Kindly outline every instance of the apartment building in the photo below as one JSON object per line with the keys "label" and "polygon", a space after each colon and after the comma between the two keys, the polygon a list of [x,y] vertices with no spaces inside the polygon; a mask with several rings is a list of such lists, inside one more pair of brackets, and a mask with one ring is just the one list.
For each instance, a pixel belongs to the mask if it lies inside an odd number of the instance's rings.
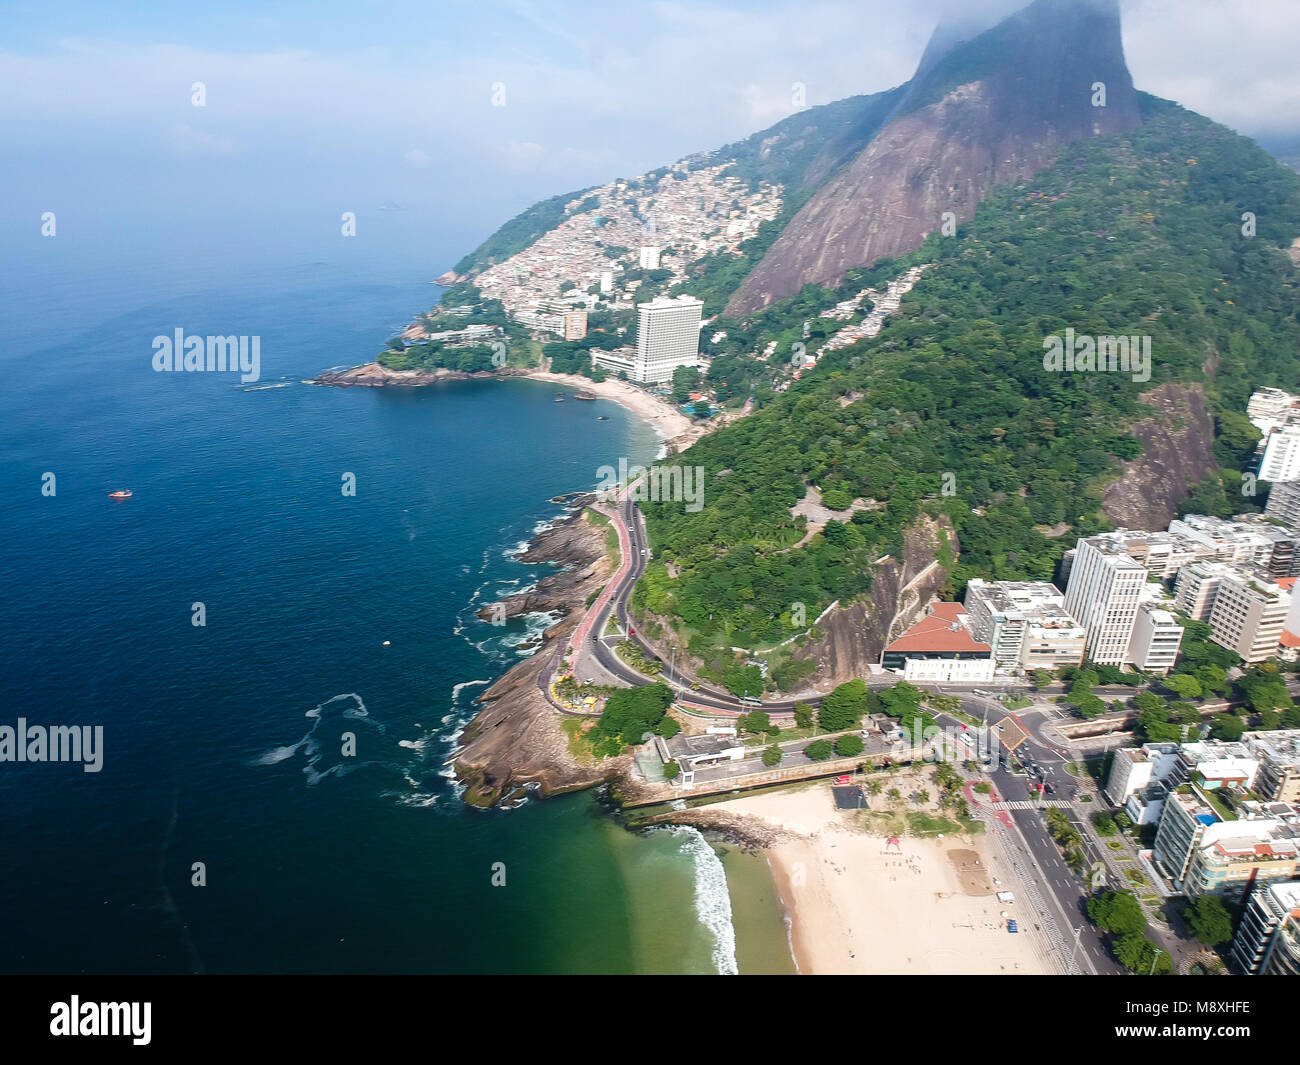
{"label": "apartment building", "polygon": [[1300,421],[1300,398],[1277,388],[1265,387],[1252,394],[1247,405],[1247,417],[1261,432],[1266,434],[1275,428]]}
{"label": "apartment building", "polygon": [[1229,563],[1207,562],[1194,563],[1179,570],[1175,584],[1175,608],[1193,620],[1208,622],[1220,584],[1235,569]]}
{"label": "apartment building", "polygon": [[653,246],[641,246],[639,249],[638,264],[640,269],[645,270],[656,270],[660,268],[660,261],[661,249]]}
{"label": "apartment building", "polygon": [[626,374],[630,380],[636,368],[635,349],[627,346],[608,350],[597,348],[591,349],[590,353],[593,366],[598,366],[615,375]]}
{"label": "apartment building", "polygon": [[1230,958],[1240,972],[1247,975],[1300,975],[1300,882],[1291,881],[1260,886],[1253,891],[1231,946]]}
{"label": "apartment building", "polygon": [[1172,880],[1174,889],[1191,897],[1209,893],[1230,900],[1239,899],[1261,884],[1293,879],[1300,867],[1300,811],[1290,804],[1246,801],[1239,803],[1240,815],[1229,808],[1221,796],[1213,798],[1201,786],[1190,782],[1173,787],[1164,803],[1154,846],[1155,864]]}
{"label": "apartment building", "polygon": [[1220,580],[1209,619],[1213,641],[1239,654],[1246,663],[1257,663],[1277,655],[1279,642],[1290,610],[1291,596],[1282,587],[1260,574],[1239,569]]}
{"label": "apartment building", "polygon": [[1242,738],[1242,742],[1260,765],[1252,788],[1266,800],[1300,804],[1300,728],[1262,732],[1248,732]]}
{"label": "apartment building", "polygon": [[1086,640],[1086,631],[1064,608],[1064,595],[1055,585],[1045,582],[1019,581],[988,582],[977,578],[968,582],[964,602],[973,636],[992,647],[998,671],[1013,673],[1040,668],[1055,669],[1067,665],[1078,665],[1082,661]]}
{"label": "apartment building", "polygon": [[1174,666],[1185,630],[1176,617],[1160,600],[1149,600],[1141,603],[1135,617],[1127,658],[1136,668],[1150,673],[1167,674]]}
{"label": "apartment building", "polygon": [[1136,748],[1123,748],[1115,750],[1105,788],[1106,795],[1115,806],[1123,806],[1132,795],[1154,783],[1166,781],[1172,775],[1174,764],[1178,758],[1179,744],[1171,742],[1145,744]]}
{"label": "apartment building", "polygon": [[1264,512],[1265,516],[1277,519],[1294,528],[1300,527],[1300,480],[1273,482]]}
{"label": "apartment building", "polygon": [[1294,425],[1272,430],[1264,439],[1258,474],[1259,479],[1272,482],[1294,480],[1300,477],[1300,428]]}
{"label": "apartment building", "polygon": [[1147,570],[1114,541],[1104,536],[1078,540],[1064,600],[1065,610],[1085,627],[1085,654],[1088,659],[1099,664],[1120,665],[1125,661],[1142,594],[1142,586],[1147,582]]}
{"label": "apartment building", "polygon": [[564,313],[564,337],[566,341],[582,340],[586,337],[588,316],[586,310],[574,310]]}
{"label": "apartment building", "polygon": [[1169,523],[1169,534],[1194,544],[1200,557],[1208,560],[1243,564],[1268,568],[1273,548],[1273,542],[1253,524],[1204,515],[1190,514]]}

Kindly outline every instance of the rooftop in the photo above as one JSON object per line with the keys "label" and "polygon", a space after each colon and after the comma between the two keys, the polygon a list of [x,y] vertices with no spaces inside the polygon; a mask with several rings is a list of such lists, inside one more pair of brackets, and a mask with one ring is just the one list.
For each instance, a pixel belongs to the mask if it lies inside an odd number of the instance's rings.
{"label": "rooftop", "polygon": [[917,622],[899,638],[886,647],[886,652],[965,652],[991,654],[991,645],[974,640],[963,621],[967,616],[960,603],[936,603],[931,606],[929,614]]}

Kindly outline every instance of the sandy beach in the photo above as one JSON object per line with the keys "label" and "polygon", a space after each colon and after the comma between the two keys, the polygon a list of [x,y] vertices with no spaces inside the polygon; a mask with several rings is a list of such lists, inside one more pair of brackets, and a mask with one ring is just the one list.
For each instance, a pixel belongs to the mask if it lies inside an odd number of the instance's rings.
{"label": "sandy beach", "polygon": [[[1034,927],[1033,915],[1012,873],[989,838],[957,834],[933,839],[900,836],[895,847],[886,835],[872,833],[862,813],[836,810],[829,784],[819,784],[740,798],[706,807],[779,829],[779,837],[765,849],[791,926],[791,947],[801,974],[1047,974],[1055,971],[1047,960],[1045,938]],[[1013,890],[1017,901],[1002,904],[994,896],[998,890]],[[1019,921],[1020,934],[1009,934],[1005,914]],[[888,809],[878,798],[871,805]]]}
{"label": "sandy beach", "polygon": [[611,377],[602,382],[596,382],[584,376],[535,370],[522,375],[528,379],[558,383],[577,390],[583,390],[617,403],[652,425],[666,440],[677,445],[679,451],[707,433],[710,426],[694,422],[669,402],[653,395],[630,383]]}

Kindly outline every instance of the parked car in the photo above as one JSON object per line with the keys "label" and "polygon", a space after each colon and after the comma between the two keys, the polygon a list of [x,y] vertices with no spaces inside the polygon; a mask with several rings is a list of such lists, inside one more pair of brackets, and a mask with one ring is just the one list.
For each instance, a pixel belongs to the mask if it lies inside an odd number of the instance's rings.
{"label": "parked car", "polygon": [[1008,932],[1014,934],[1019,932],[1017,920],[1013,919],[1008,919]]}

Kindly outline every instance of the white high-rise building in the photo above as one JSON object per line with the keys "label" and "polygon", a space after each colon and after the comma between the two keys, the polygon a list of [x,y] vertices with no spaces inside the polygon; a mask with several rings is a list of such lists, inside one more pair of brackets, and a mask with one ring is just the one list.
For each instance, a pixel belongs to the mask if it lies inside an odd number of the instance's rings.
{"label": "white high-rise building", "polygon": [[1140,605],[1135,620],[1127,658],[1137,669],[1153,673],[1166,674],[1173,668],[1179,651],[1184,630],[1172,612],[1163,608],[1159,601],[1145,601]]}
{"label": "white high-rise building", "polygon": [[632,379],[641,383],[662,384],[671,381],[674,370],[680,366],[698,366],[699,337],[702,317],[702,301],[691,296],[683,295],[673,298],[660,297],[638,306],[636,358]]}
{"label": "white high-rise building", "polygon": [[1147,570],[1116,544],[1102,537],[1078,540],[1064,602],[1065,610],[1080,622],[1086,630],[1086,657],[1097,664],[1122,666],[1126,659],[1144,584],[1147,580]]}
{"label": "white high-rise building", "polygon": [[641,246],[639,250],[639,267],[643,270],[655,270],[660,268],[660,259],[661,249],[653,246]]}
{"label": "white high-rise building", "polygon": [[1289,426],[1273,431],[1265,439],[1259,473],[1259,479],[1274,482],[1300,479],[1300,427]]}

